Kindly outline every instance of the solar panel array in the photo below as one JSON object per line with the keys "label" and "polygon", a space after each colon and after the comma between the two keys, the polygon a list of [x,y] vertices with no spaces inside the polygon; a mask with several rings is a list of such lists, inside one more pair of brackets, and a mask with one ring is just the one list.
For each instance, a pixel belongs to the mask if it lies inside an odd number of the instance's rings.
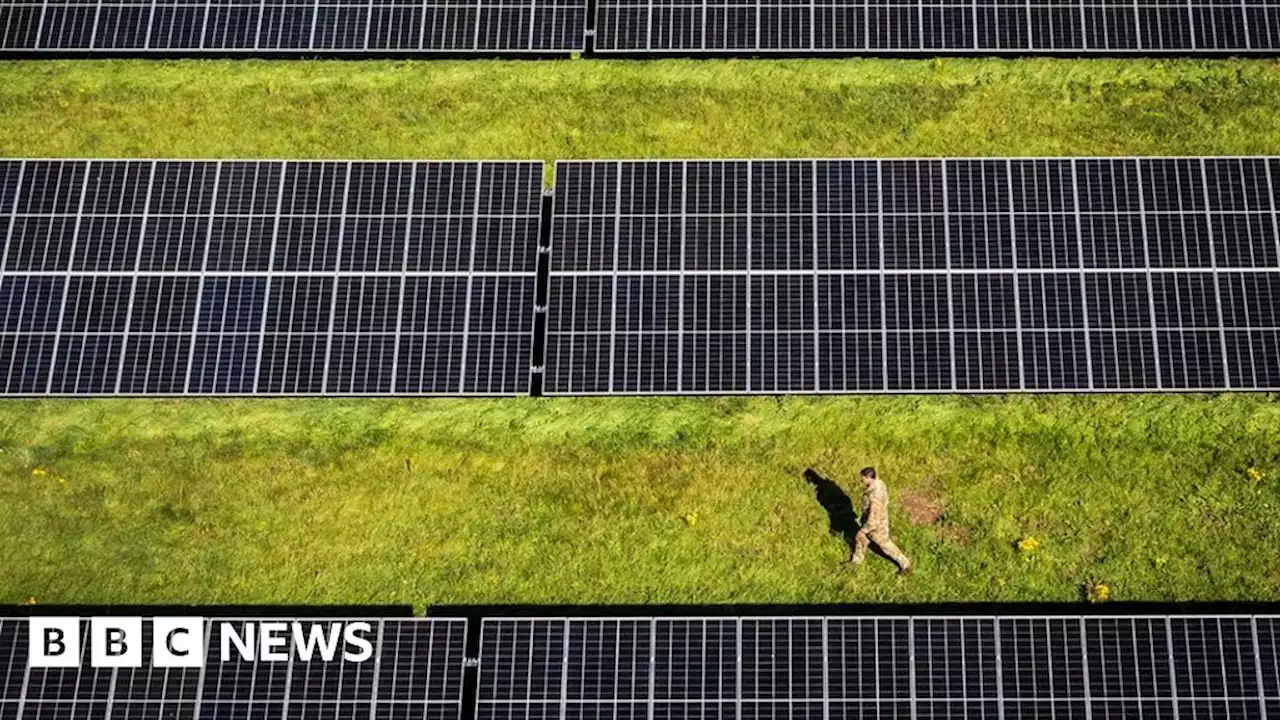
{"label": "solar panel array", "polygon": [[45,51],[69,54],[99,53],[134,54],[160,53],[333,54],[364,53],[568,53],[583,49],[585,0],[237,0],[0,0],[0,51]]}
{"label": "solar panel array", "polygon": [[597,0],[596,50],[605,53],[657,52],[802,53],[972,53],[976,54],[1039,53],[1162,53],[1195,54],[1272,52],[1280,48],[1280,4],[1272,0]]}
{"label": "solar panel array", "polygon": [[[553,211],[543,212],[540,163],[0,160],[0,395],[514,395],[532,392],[531,373],[541,373],[546,394],[659,394],[1233,390],[1280,390],[1280,158],[996,159],[569,162],[558,165]],[[537,296],[539,262],[547,271],[545,300]]]}
{"label": "solar panel array", "polygon": [[[27,666],[27,619],[0,619],[0,716],[8,720],[395,720],[461,720],[466,620],[372,619],[374,658],[361,664],[343,660],[341,648],[333,662],[303,661],[291,652],[289,662],[246,662],[232,650],[230,662],[220,662],[222,619],[206,622],[206,664],[199,668],[152,668],[150,622],[143,623],[141,668],[92,668],[89,661],[89,621],[81,620],[81,666],[68,668],[31,668]],[[245,621],[231,620],[239,633],[243,634]],[[303,634],[310,634],[312,621],[303,621]],[[332,619],[313,621],[327,627]]]}
{"label": "solar panel array", "polygon": [[574,52],[633,53],[934,53],[1018,54],[1027,53],[1163,53],[1182,54],[1273,53],[1280,49],[1280,3],[1275,0],[595,0],[593,12],[583,0],[34,0],[0,0],[0,52],[109,53],[121,54],[176,53],[316,54],[515,53],[565,54]]}
{"label": "solar panel array", "polygon": [[1244,616],[1176,617],[889,617],[538,619],[483,620],[477,720],[851,720],[868,718],[1059,719],[1231,719],[1280,717],[1277,683],[1277,618]]}
{"label": "solar panel array", "polygon": [[0,161],[0,395],[124,395],[523,394],[529,387],[542,166],[540,162],[451,162]]}
{"label": "solar panel array", "polygon": [[[150,623],[143,623],[141,668],[91,668],[85,641],[79,668],[28,668],[26,618],[0,619],[0,717],[9,720],[55,719],[128,720],[461,720],[741,720],[853,720],[857,718],[1038,718],[1261,719],[1280,717],[1280,615],[1177,615],[1173,616],[762,617],[484,618],[476,647],[467,647],[466,619],[372,619],[374,656],[367,662],[304,660],[246,662],[231,649],[231,662],[221,662],[220,620],[206,624],[207,663],[201,668],[152,668]],[[82,638],[88,638],[89,623],[82,619]],[[244,620],[229,620],[242,633]]]}
{"label": "solar panel array", "polygon": [[546,394],[1109,391],[1280,389],[1280,160],[1263,158],[1106,159],[667,161],[568,162],[557,165],[548,310]]}

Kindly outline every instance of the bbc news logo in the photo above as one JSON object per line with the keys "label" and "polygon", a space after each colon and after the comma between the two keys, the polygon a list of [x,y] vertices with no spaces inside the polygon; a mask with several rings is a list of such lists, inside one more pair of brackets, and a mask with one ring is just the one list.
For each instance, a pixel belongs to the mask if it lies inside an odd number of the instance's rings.
{"label": "bbc news logo", "polygon": [[[218,662],[286,662],[292,660],[307,662],[363,662],[373,657],[372,628],[369,622],[329,622],[269,621],[218,622]],[[91,667],[138,668],[143,664],[143,617],[91,617],[87,639],[82,637],[81,617],[31,617],[29,621],[29,666],[36,668],[80,667],[83,641],[87,641]],[[202,667],[206,662],[205,619],[189,617],[157,617],[149,620],[151,628],[151,666],[162,668]]]}

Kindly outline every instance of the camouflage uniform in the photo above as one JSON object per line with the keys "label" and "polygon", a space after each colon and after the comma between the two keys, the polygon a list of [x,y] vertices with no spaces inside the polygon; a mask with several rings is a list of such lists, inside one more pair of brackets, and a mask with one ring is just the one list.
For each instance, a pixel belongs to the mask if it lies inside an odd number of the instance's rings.
{"label": "camouflage uniform", "polygon": [[891,539],[889,532],[888,505],[888,493],[884,481],[876,477],[864,496],[864,514],[861,528],[856,535],[854,552],[850,561],[858,565],[864,561],[869,542],[874,542],[884,554],[897,564],[901,570],[906,571],[911,567],[910,561]]}

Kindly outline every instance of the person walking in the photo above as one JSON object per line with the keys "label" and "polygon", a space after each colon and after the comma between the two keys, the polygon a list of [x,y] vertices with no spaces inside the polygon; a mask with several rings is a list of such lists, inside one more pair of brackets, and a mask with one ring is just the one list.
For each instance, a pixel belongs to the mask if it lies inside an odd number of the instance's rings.
{"label": "person walking", "polygon": [[861,526],[855,537],[854,549],[850,561],[857,566],[864,562],[867,549],[870,543],[874,542],[878,548],[898,566],[900,574],[909,574],[912,570],[912,563],[891,539],[889,531],[888,504],[888,493],[886,484],[878,477],[874,466],[861,469],[860,475],[865,487],[864,504],[864,512],[861,522]]}

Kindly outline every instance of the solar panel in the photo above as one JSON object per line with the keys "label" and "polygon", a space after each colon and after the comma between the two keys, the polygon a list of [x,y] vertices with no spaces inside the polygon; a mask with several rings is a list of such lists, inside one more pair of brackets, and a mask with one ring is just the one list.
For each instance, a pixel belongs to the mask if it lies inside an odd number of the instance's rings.
{"label": "solar panel", "polygon": [[[376,650],[372,660],[357,663],[346,660],[340,647],[333,660],[322,662],[315,649],[309,661],[290,651],[288,661],[245,661],[228,638],[229,661],[221,662],[223,623],[229,623],[243,639],[246,620],[209,620],[206,624],[206,663],[198,668],[153,668],[151,624],[144,621],[140,668],[92,668],[89,663],[88,620],[81,621],[81,664],[70,668],[28,668],[26,660],[27,619],[0,619],[0,660],[4,661],[0,705],[11,711],[6,717],[41,718],[110,718],[130,720],[297,720],[316,718],[340,720],[460,720],[466,620],[368,620],[376,636],[369,638]],[[304,637],[331,624],[332,620],[301,621]]]}
{"label": "solar panel", "polygon": [[1280,269],[1279,160],[1260,158],[637,161],[562,162],[557,165],[548,309],[545,393],[554,394],[1150,391],[1154,390],[1280,389]]}
{"label": "solar panel", "polygon": [[515,3],[484,0],[220,0],[216,2],[190,2],[166,0],[79,2],[72,0],[37,2],[3,0],[0,4],[0,53],[33,51],[66,54],[312,54],[561,53],[580,51],[584,44],[585,0],[521,0]]}
{"label": "solar panel", "polygon": [[1260,717],[1263,699],[1254,662],[1266,662],[1268,647],[1254,643],[1253,626],[1264,618],[1222,616],[1126,617],[989,617],[605,618],[484,619],[476,715],[480,720],[618,718],[797,720],[880,718],[1095,718]]}
{"label": "solar panel", "polygon": [[1270,0],[884,0],[598,0],[594,50],[605,54],[638,52],[767,54],[780,53],[1025,54],[1029,53],[1178,54],[1271,53],[1280,48],[1280,4]]}
{"label": "solar panel", "polygon": [[28,161],[5,163],[0,268],[0,393],[8,395],[335,395],[387,394],[509,395],[528,393],[542,170],[539,162]]}

